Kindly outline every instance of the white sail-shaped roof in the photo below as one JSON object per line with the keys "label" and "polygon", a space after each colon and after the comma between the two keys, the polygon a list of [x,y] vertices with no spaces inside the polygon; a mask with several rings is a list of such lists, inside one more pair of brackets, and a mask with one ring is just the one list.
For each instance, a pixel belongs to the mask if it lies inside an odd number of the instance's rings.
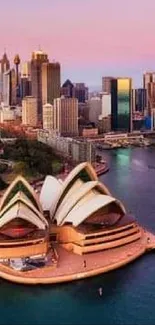
{"label": "white sail-shaped roof", "polygon": [[58,208],[55,215],[55,218],[57,222],[57,225],[61,224],[63,220],[67,217],[67,215],[71,210],[82,198],[87,198],[88,200],[88,193],[90,194],[89,197],[89,199],[91,194],[91,197],[101,193],[106,195],[110,195],[110,193],[106,187],[99,182],[97,181],[90,181],[86,183],[85,183],[80,186],[80,188],[73,192],[73,196],[72,194],[68,199],[64,199]]}
{"label": "white sail-shaped roof", "polygon": [[22,176],[18,176],[11,184],[6,191],[0,203],[0,227],[1,227],[6,224],[12,220],[16,218],[20,218],[26,220],[31,223],[35,225],[36,227],[40,229],[44,229],[48,228],[48,223],[42,213],[42,208],[37,196],[33,189],[29,184]]}
{"label": "white sail-shaped roof", "polygon": [[[76,166],[69,174],[64,181],[62,185],[62,193],[59,199],[57,204],[56,209],[56,211],[64,199],[65,201],[76,192],[76,190],[80,189],[83,184],[89,181],[97,181],[98,179],[96,173],[94,169],[87,161]],[[83,173],[84,175],[81,174]]]}
{"label": "white sail-shaped roof", "polygon": [[43,215],[32,203],[23,192],[17,192],[14,197],[10,200],[8,204],[4,206],[4,207],[0,212],[0,219],[2,215],[14,205],[20,202],[24,204],[25,205],[27,209],[27,213],[29,213],[29,210],[33,211],[33,212],[38,218],[42,220],[43,224],[44,222],[47,227],[48,227],[48,223],[44,216]]}
{"label": "white sail-shaped roof", "polygon": [[12,220],[16,218],[20,218],[25,220],[36,226],[38,228],[44,230],[46,229],[46,223],[42,220],[31,210],[27,208],[27,206],[20,202],[18,202],[5,212],[4,213],[1,217],[0,215],[0,228]]}
{"label": "white sail-shaped roof", "polygon": [[[9,186],[6,190],[0,202],[0,210],[2,210],[16,194],[17,193],[22,191],[29,201],[30,200],[33,205],[35,205],[38,210],[42,213],[42,208],[37,196],[35,192],[28,182],[27,182],[25,178],[20,175],[15,178],[15,179]],[[21,189],[18,189],[17,186],[18,184],[22,184]],[[25,193],[23,189],[23,187],[25,189]],[[15,191],[16,188],[16,193]]]}
{"label": "white sail-shaped roof", "polygon": [[49,175],[47,176],[46,176],[45,180],[41,189],[40,196],[40,202],[44,211],[46,210],[50,210],[51,214],[52,215],[57,203],[60,196],[62,192],[62,184],[54,177]]}
{"label": "white sail-shaped roof", "polygon": [[74,227],[76,227],[89,217],[94,213],[103,207],[107,206],[108,205],[111,203],[116,201],[115,198],[114,198],[110,196],[100,194],[95,196],[90,199],[87,200],[81,204],[75,206],[68,214],[66,218],[62,221],[61,225],[68,222],[73,224]]}

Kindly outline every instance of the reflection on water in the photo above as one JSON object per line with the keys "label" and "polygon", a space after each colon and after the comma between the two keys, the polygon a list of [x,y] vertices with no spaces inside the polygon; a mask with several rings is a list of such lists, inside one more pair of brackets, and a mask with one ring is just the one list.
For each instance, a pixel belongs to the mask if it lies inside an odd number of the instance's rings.
{"label": "reflection on water", "polygon": [[[110,172],[102,176],[101,175],[101,179],[112,191],[113,195],[119,198],[124,202],[130,212],[132,212],[141,223],[154,231],[155,231],[155,221],[154,217],[155,213],[155,203],[154,199],[155,193],[155,169],[148,168],[149,165],[155,165],[155,149],[149,148],[136,148],[132,149],[119,149],[114,152],[106,151],[104,152],[103,157],[109,162]],[[126,159],[127,163],[122,165],[121,161],[125,161]]]}

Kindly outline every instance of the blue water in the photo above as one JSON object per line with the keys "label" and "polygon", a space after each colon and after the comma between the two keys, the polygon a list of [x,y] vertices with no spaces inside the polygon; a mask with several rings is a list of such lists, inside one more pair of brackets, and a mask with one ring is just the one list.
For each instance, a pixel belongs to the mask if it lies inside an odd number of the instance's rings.
{"label": "blue water", "polygon": [[[155,295],[155,253],[149,253],[123,268],[97,277],[62,285],[35,286],[35,287],[16,285],[0,280],[0,324],[22,324],[34,324],[38,325],[43,324],[126,324],[146,324],[155,325],[155,311],[154,307]],[[129,211],[135,215],[140,223],[144,225],[149,229],[155,232],[155,169],[149,169],[148,165],[155,166],[155,149],[150,149],[137,148],[135,149],[120,149],[116,151],[104,151],[104,157],[108,161],[110,168],[110,172],[100,178],[111,190],[114,196],[121,199],[127,207]],[[100,298],[98,291],[98,287],[103,287],[103,294]]]}

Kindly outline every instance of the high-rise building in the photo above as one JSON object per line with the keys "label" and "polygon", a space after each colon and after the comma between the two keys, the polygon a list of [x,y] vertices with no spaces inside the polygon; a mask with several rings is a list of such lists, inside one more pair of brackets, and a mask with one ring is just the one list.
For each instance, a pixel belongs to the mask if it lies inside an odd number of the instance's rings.
{"label": "high-rise building", "polygon": [[66,98],[60,97],[62,98],[55,99],[54,102],[54,109],[56,117],[56,128],[60,134],[60,135],[65,136],[77,136],[78,134],[78,100],[75,98]]}
{"label": "high-rise building", "polygon": [[73,97],[77,98],[79,103],[85,103],[88,99],[88,87],[86,87],[84,83],[76,83],[74,84],[73,93]]}
{"label": "high-rise building", "polygon": [[9,61],[6,53],[4,53],[2,59],[0,61],[0,102],[3,101],[3,74],[10,69],[10,63]]}
{"label": "high-rise building", "polygon": [[59,98],[60,98],[60,65],[58,62],[54,62],[50,63],[46,62],[42,64],[42,103],[43,105],[47,103],[53,104],[54,99]]}
{"label": "high-rise building", "polygon": [[102,100],[101,98],[102,102],[102,109],[101,113],[102,117],[106,117],[110,115],[111,115],[111,94],[107,93],[102,93]]}
{"label": "high-rise building", "polygon": [[131,99],[132,91],[132,82],[131,78],[116,78],[118,79],[113,79],[111,82],[111,106],[112,104],[111,111],[111,126],[113,131],[124,131],[128,132],[131,130],[132,126],[132,97]]}
{"label": "high-rise building", "polygon": [[14,106],[15,106],[17,102],[17,98],[16,83],[16,74],[15,69],[11,69],[11,105]]}
{"label": "high-rise building", "polygon": [[64,82],[64,83],[61,88],[61,95],[65,97],[72,98],[73,96],[73,92],[74,86],[72,82],[68,79]]}
{"label": "high-rise building", "polygon": [[32,53],[31,66],[30,71],[31,69],[31,74],[32,92],[32,96],[36,98],[37,102],[37,107],[38,121],[41,122],[42,122],[42,65],[43,63],[47,63],[49,62],[47,54],[42,51],[39,50]]}
{"label": "high-rise building", "polygon": [[102,77],[102,92],[109,94],[111,94],[111,81],[115,78],[111,77],[107,76],[108,77]]}
{"label": "high-rise building", "polygon": [[30,79],[31,75],[31,62],[27,61],[27,62],[22,63],[21,68],[21,77],[25,77]]}
{"label": "high-rise building", "polygon": [[16,75],[16,96],[17,104],[20,104],[21,100],[20,93],[20,87],[19,76],[19,72],[20,58],[18,54],[16,55],[15,56],[14,60]]}
{"label": "high-rise building", "polygon": [[3,74],[3,101],[5,106],[11,106],[16,105],[16,77],[15,70],[13,69],[11,70],[9,70],[4,73]]}
{"label": "high-rise building", "polygon": [[31,96],[32,93],[31,88],[31,80],[30,82],[29,78],[25,77],[21,77],[20,84],[20,91],[21,97],[22,99],[27,96]]}
{"label": "high-rise building", "polygon": [[133,105],[132,103],[133,111],[134,112],[140,112],[144,113],[144,111],[146,107],[146,89],[142,88],[137,88],[139,89],[133,89],[132,92],[132,99]]}
{"label": "high-rise building", "polygon": [[155,72],[146,72],[143,76],[143,88],[146,89],[147,89],[147,87],[148,83],[155,82]]}
{"label": "high-rise building", "polygon": [[101,114],[102,108],[102,103],[101,98],[96,96],[97,97],[93,97],[88,101],[89,107],[89,121],[95,124],[96,126],[98,123],[99,115]]}
{"label": "high-rise building", "polygon": [[143,88],[146,89],[146,114],[149,116],[151,116],[152,108],[155,108],[154,104],[155,102],[155,95],[154,91],[155,85],[155,72],[148,72],[143,75]]}
{"label": "high-rise building", "polygon": [[27,96],[31,96],[32,94],[31,76],[31,63],[29,62],[24,62],[21,67],[21,71],[20,88],[20,94],[22,99]]}
{"label": "high-rise building", "polygon": [[88,101],[84,103],[78,103],[78,117],[79,125],[84,125],[88,123],[89,121],[89,105]]}
{"label": "high-rise building", "polygon": [[37,99],[32,96],[26,96],[22,101],[22,123],[23,125],[32,126],[34,127],[37,126]]}
{"label": "high-rise building", "polygon": [[3,74],[3,96],[2,94],[4,105],[6,106],[10,106],[11,102],[11,70],[9,70]]}
{"label": "high-rise building", "polygon": [[43,129],[51,130],[55,130],[55,123],[54,116],[55,118],[54,113],[54,109],[53,105],[46,103],[48,104],[43,105]]}

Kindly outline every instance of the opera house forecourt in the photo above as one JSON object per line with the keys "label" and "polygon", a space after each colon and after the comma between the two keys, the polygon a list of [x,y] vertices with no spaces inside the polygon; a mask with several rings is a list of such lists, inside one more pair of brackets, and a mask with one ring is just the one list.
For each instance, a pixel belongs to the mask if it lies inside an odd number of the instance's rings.
{"label": "opera house forecourt", "polygon": [[7,189],[0,201],[0,277],[14,282],[26,284],[38,284],[57,283],[85,278],[113,270],[126,264],[137,258],[148,250],[155,248],[155,236],[141,227],[133,216],[128,214],[124,206],[118,199],[114,198],[104,184],[100,183],[98,179],[95,171],[90,164],[86,162],[75,167],[66,178],[64,181],[56,179],[52,176],[47,176],[38,195],[25,179],[21,176],[18,176]]}

